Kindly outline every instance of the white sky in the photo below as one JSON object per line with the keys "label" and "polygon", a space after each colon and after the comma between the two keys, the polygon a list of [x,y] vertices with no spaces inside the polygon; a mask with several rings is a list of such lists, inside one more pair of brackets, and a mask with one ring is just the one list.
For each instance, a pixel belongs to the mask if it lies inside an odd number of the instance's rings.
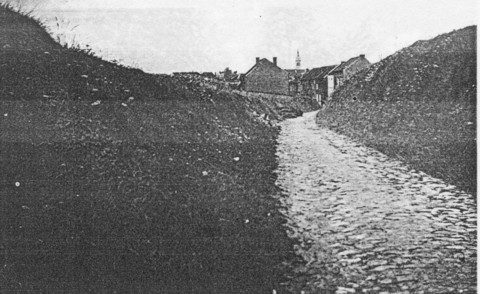
{"label": "white sky", "polygon": [[[257,56],[270,59],[276,55],[281,68],[294,68],[296,49],[300,50],[303,68],[309,68],[335,64],[363,53],[371,62],[375,62],[420,39],[426,39],[477,23],[478,5],[476,0],[298,0],[294,1],[280,0],[221,0],[44,0],[43,5],[39,6],[38,16],[42,17],[53,30],[61,34],[64,39],[90,45],[97,53],[109,58],[122,59],[126,64],[135,65],[149,72],[168,73],[175,71],[219,71],[226,67],[243,72],[249,69]],[[59,18],[60,26],[56,27],[55,15]],[[30,0],[36,4],[42,0]]]}

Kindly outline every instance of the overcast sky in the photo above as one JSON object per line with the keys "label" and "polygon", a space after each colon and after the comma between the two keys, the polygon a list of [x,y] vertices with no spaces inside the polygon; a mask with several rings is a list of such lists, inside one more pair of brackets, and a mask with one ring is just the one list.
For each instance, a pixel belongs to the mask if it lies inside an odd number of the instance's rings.
{"label": "overcast sky", "polygon": [[228,67],[243,73],[252,66],[257,56],[271,59],[276,55],[280,68],[293,68],[297,48],[302,58],[302,67],[309,68],[335,64],[363,53],[371,62],[375,62],[420,39],[426,39],[477,23],[478,5],[476,0],[314,0],[271,0],[217,0],[44,0],[43,5],[37,6],[37,15],[45,20],[49,27],[67,41],[90,45],[98,54],[113,59],[120,59],[127,64],[137,66],[148,72],[169,73],[176,71],[218,71]]}

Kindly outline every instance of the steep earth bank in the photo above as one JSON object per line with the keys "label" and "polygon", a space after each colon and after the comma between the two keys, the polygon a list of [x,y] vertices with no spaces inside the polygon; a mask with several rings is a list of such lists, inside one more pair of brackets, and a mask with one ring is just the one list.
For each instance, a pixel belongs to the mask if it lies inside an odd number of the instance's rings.
{"label": "steep earth bank", "polygon": [[277,212],[281,204],[274,196],[278,193],[273,172],[276,166],[275,152],[278,129],[264,119],[265,112],[271,119],[281,119],[279,107],[312,109],[316,106],[309,101],[277,103],[271,101],[247,99],[238,95],[218,92],[210,81],[187,75],[175,77],[152,75],[101,60],[82,50],[65,48],[55,43],[38,22],[0,6],[0,167],[1,226],[0,283],[3,292],[55,293],[120,292],[139,293],[269,293],[285,280],[286,269],[281,263],[294,258],[292,242],[285,233],[283,217]]}
{"label": "steep earth bank", "polygon": [[332,129],[395,158],[403,161],[415,168],[442,179],[468,192],[476,194],[476,99],[477,92],[476,79],[476,25],[442,35],[430,40],[416,42],[412,46],[405,48],[377,63],[355,76],[333,94],[333,99],[318,115],[318,120],[321,125]]}

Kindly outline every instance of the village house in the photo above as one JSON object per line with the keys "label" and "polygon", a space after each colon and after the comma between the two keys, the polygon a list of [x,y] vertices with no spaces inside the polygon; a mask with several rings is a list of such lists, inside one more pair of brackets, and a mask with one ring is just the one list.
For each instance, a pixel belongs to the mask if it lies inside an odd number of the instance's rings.
{"label": "village house", "polygon": [[340,86],[358,72],[370,66],[370,62],[366,59],[364,54],[352,58],[345,62],[343,62],[337,67],[330,72],[329,75],[334,76],[334,83],[335,81],[334,90]]}
{"label": "village house", "polygon": [[342,64],[315,68],[304,74],[301,80],[303,94],[307,95],[316,99],[320,103],[328,99],[336,89],[358,72],[370,66],[370,62],[365,57],[366,56],[362,54],[345,61],[340,63]]}
{"label": "village house", "polygon": [[261,59],[257,56],[255,65],[248,71],[243,76],[241,84],[241,88],[246,91],[253,92],[269,93],[274,94],[289,95],[289,76],[286,71],[277,66],[277,58],[273,56],[273,62],[271,62],[265,58]]}
{"label": "village house", "polygon": [[251,92],[255,92],[288,95],[294,95],[298,94],[307,95],[315,99],[320,103],[326,101],[333,93],[337,88],[359,71],[369,67],[371,63],[366,59],[364,54],[359,55],[337,65],[320,67],[309,70],[301,69],[301,58],[297,50],[296,68],[284,70],[277,66],[277,58],[273,56],[273,61],[271,62],[265,58],[261,59],[257,57],[255,65],[241,77],[240,89]]}
{"label": "village house", "polygon": [[312,69],[305,73],[301,79],[302,89],[303,94],[312,97],[320,103],[328,97],[333,92],[334,82],[333,75],[328,79],[328,74],[335,68],[339,65],[332,65]]}
{"label": "village house", "polygon": [[284,70],[288,73],[289,81],[289,87],[288,85],[290,95],[295,95],[302,92],[302,88],[301,79],[304,74],[305,74],[306,70],[286,69],[288,70]]}
{"label": "village house", "polygon": [[290,95],[295,95],[302,92],[302,87],[301,80],[302,76],[306,73],[306,69],[301,69],[301,59],[298,49],[297,51],[297,55],[295,61],[296,66],[295,69],[286,69],[287,72],[289,76],[289,89]]}

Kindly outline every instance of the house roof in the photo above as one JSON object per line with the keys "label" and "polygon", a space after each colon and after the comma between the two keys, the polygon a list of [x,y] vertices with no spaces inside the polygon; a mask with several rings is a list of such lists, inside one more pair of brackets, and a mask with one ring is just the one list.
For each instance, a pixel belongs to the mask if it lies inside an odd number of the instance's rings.
{"label": "house roof", "polygon": [[363,58],[365,59],[365,57],[364,55],[360,55],[360,56],[353,57],[348,60],[341,63],[338,67],[331,71],[333,72],[331,73],[336,72],[343,72],[343,70],[352,64],[356,61]]}
{"label": "house roof", "polygon": [[301,75],[305,73],[307,71],[304,69],[285,69],[285,70],[288,74],[292,76],[295,75]]}
{"label": "house roof", "polygon": [[251,68],[245,73],[245,77],[246,76],[255,68],[260,65],[263,65],[271,67],[276,68],[283,71],[283,69],[282,69],[276,65],[272,62],[265,58],[262,58]]}
{"label": "house roof", "polygon": [[337,67],[337,65],[329,65],[331,66],[327,66],[316,68],[314,68],[307,72],[302,78],[302,80],[312,80],[321,78],[325,77],[328,73]]}

